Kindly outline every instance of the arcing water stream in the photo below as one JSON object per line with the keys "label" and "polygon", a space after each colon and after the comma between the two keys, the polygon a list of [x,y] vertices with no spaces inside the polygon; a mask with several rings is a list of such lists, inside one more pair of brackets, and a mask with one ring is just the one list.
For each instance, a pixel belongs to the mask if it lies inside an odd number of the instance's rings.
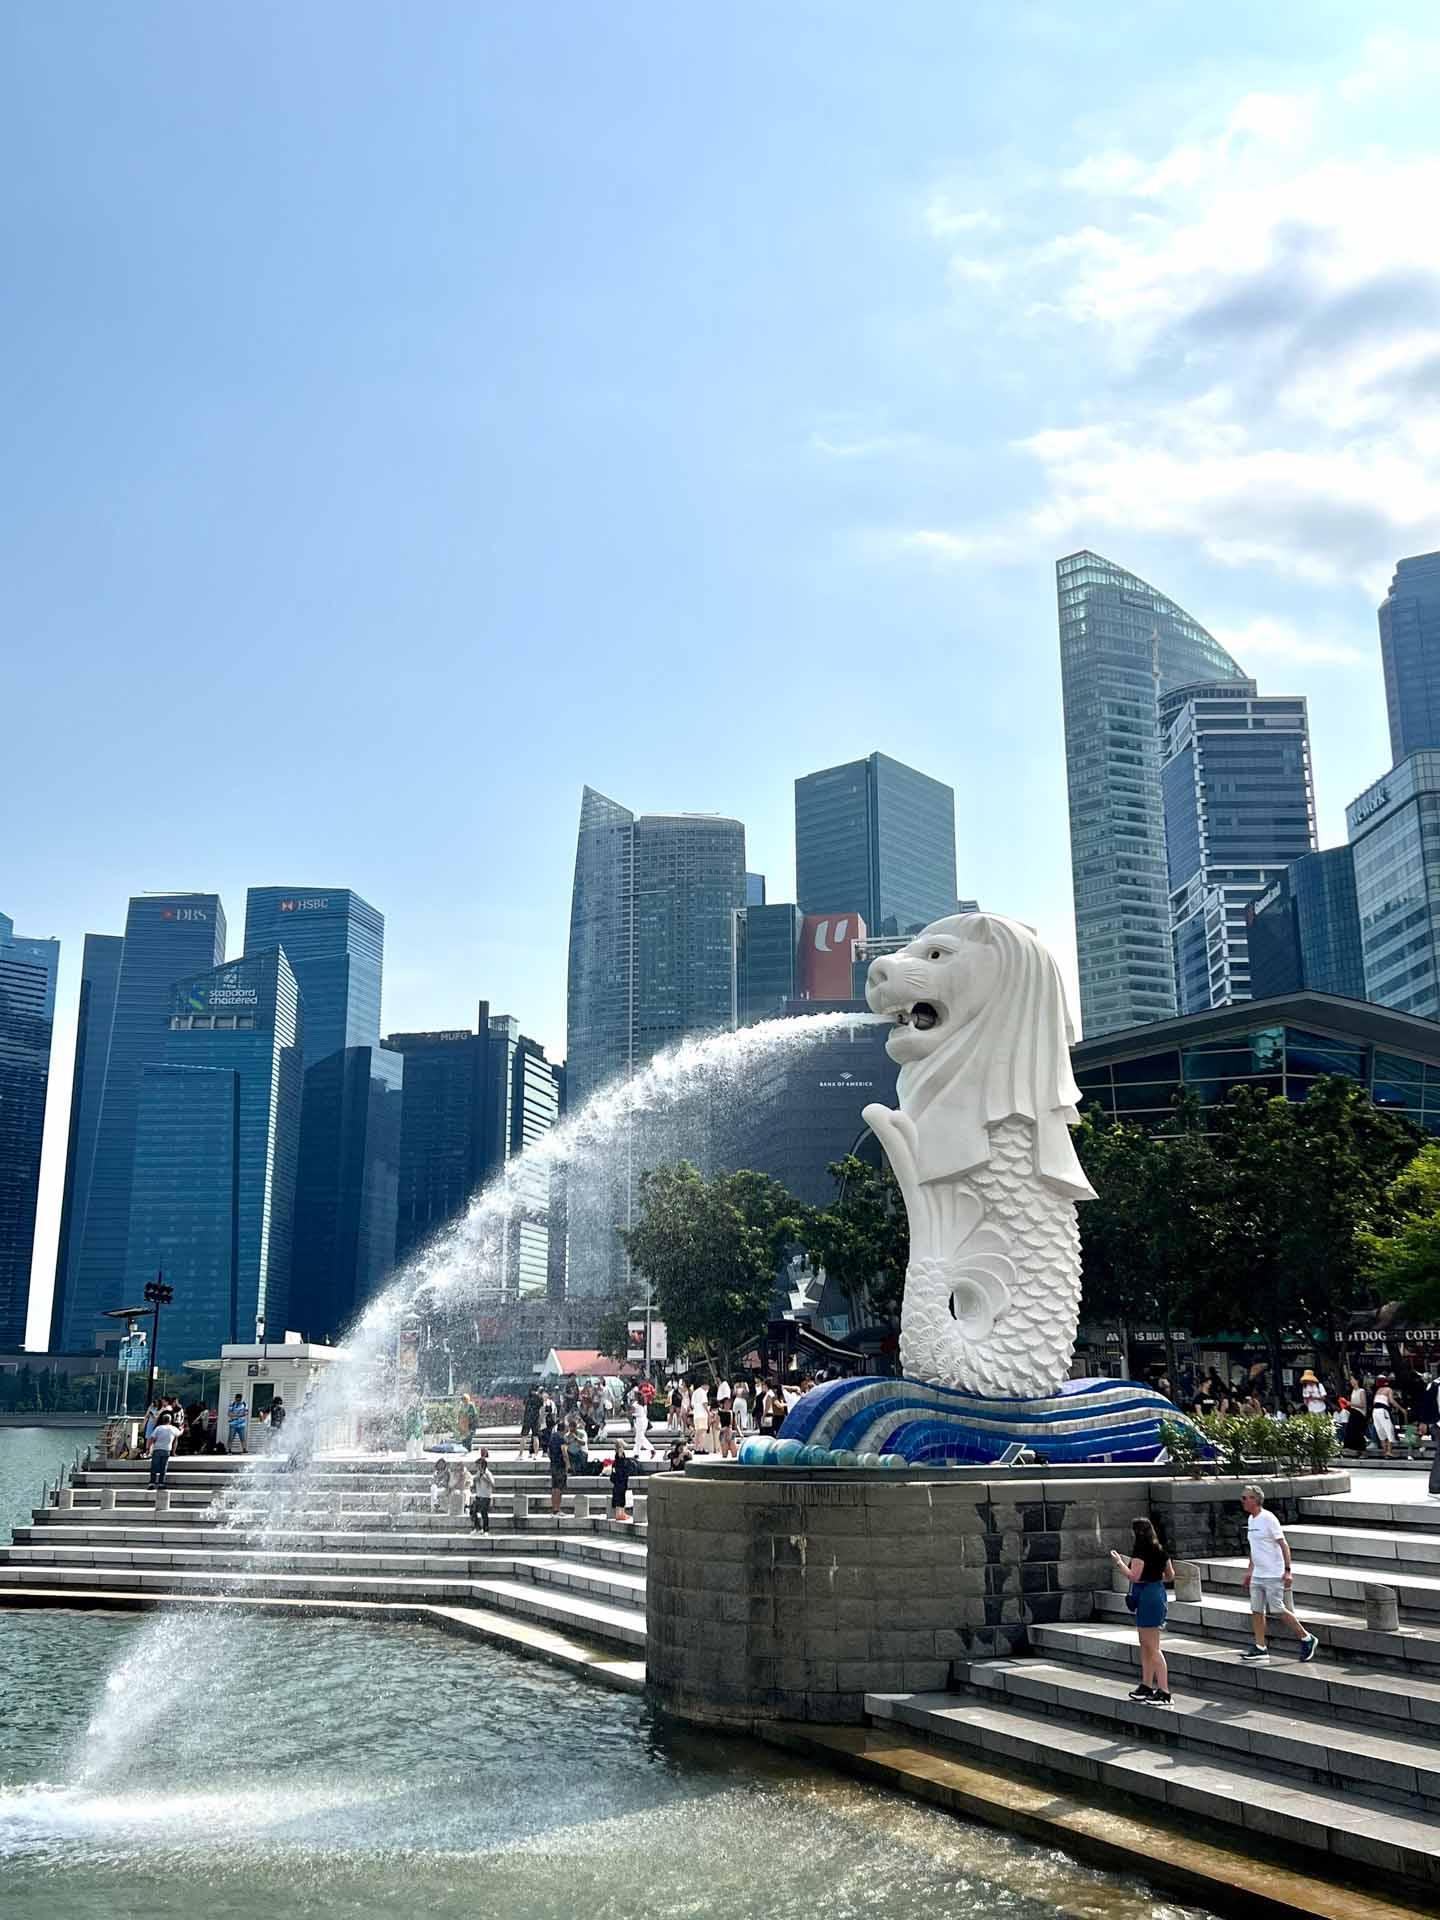
{"label": "arcing water stream", "polygon": [[[102,1920],[124,1910],[236,1920],[262,1910],[294,1917],[423,1910],[437,1920],[504,1914],[507,1920],[624,1920],[641,1911],[666,1920],[723,1912],[742,1920],[807,1920],[820,1905],[837,1920],[919,1920],[940,1910],[964,1920],[1188,1920],[1181,1908],[1065,1858],[844,1781],[738,1740],[665,1727],[640,1703],[498,1650],[410,1626],[277,1618],[230,1607],[195,1607],[134,1618],[58,1611],[0,1615],[0,1864],[7,1920]],[[279,1540],[295,1511],[313,1504],[305,1462],[358,1404],[395,1393],[398,1332],[420,1295],[442,1312],[498,1297],[501,1226],[532,1201],[537,1173],[603,1164],[639,1116],[664,1112],[666,1156],[705,1160],[711,1118],[749,1098],[776,1059],[834,1032],[849,1015],[777,1021],[679,1048],[597,1097],[526,1155],[366,1308],[307,1409],[293,1412],[284,1435],[297,1472],[239,1476],[221,1501],[221,1523]]]}
{"label": "arcing water stream", "polygon": [[[364,1310],[344,1340],[341,1353],[303,1409],[293,1410],[284,1433],[294,1470],[282,1478],[241,1473],[218,1500],[215,1524],[241,1530],[264,1546],[276,1543],[297,1513],[314,1504],[305,1463],[322,1454],[327,1433],[352,1429],[356,1413],[395,1399],[397,1350],[402,1323],[422,1297],[429,1313],[443,1315],[502,1298],[504,1226],[533,1205],[537,1185],[561,1167],[577,1174],[602,1170],[629,1146],[633,1124],[648,1116],[664,1115],[666,1157],[706,1160],[721,1120],[754,1094],[758,1078],[780,1060],[848,1027],[874,1023],[870,1014],[821,1014],[767,1022],[684,1043],[654,1059],[644,1070],[598,1091],[582,1108],[511,1163],[505,1173],[478,1194],[458,1222],[438,1235]],[[214,1701],[223,1693],[225,1663],[236,1658],[249,1616],[228,1617],[223,1635],[203,1613],[166,1609],[154,1615],[106,1681],[104,1694],[87,1727],[78,1757],[79,1776],[88,1783],[109,1780],[153,1729],[172,1721],[199,1690]]]}

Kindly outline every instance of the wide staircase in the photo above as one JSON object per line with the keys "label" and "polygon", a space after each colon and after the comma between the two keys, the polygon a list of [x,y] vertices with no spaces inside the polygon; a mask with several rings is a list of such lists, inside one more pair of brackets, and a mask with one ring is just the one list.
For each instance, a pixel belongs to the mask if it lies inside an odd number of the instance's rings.
{"label": "wide staircase", "polygon": [[431,1496],[434,1459],[320,1458],[300,1475],[289,1474],[282,1458],[197,1456],[174,1459],[158,1499],[143,1461],[92,1461],[75,1469],[0,1549],[0,1604],[164,1603],[221,1599],[338,1610],[356,1606],[425,1609],[444,1621],[561,1656],[566,1648],[600,1657],[612,1684],[643,1685],[646,1533],[644,1477],[632,1480],[632,1521],[612,1519],[608,1476],[571,1476],[559,1516],[552,1515],[546,1462],[503,1451],[488,1441],[497,1485],[489,1534],[475,1533],[458,1495]]}
{"label": "wide staircase", "polygon": [[1139,1675],[1137,1638],[1121,1592],[1097,1593],[1095,1619],[1085,1624],[1034,1625],[1031,1656],[957,1664],[952,1693],[867,1696],[871,1724],[913,1730],[942,1753],[1035,1771],[1094,1792],[1162,1805],[1185,1823],[1198,1820],[1282,1843],[1287,1852],[1329,1857],[1321,1871],[1356,1880],[1375,1871],[1426,1891],[1440,1909],[1440,1513],[1422,1500],[1394,1503],[1351,1495],[1303,1500],[1301,1523],[1289,1525],[1296,1608],[1321,1643],[1314,1661],[1300,1664],[1296,1636],[1272,1619],[1267,1662],[1248,1664],[1240,1656],[1253,1642],[1242,1556],[1193,1561],[1202,1581],[1199,1599],[1172,1600],[1164,1645],[1174,1700],[1169,1709],[1130,1700]]}

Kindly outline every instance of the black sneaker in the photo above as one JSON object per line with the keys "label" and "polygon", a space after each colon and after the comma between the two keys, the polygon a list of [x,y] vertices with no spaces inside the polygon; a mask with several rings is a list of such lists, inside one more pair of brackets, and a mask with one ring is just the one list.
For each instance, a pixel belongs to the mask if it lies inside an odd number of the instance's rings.
{"label": "black sneaker", "polygon": [[1173,1704],[1172,1697],[1169,1691],[1157,1691],[1153,1692],[1148,1703],[1154,1706],[1167,1709],[1172,1708]]}
{"label": "black sneaker", "polygon": [[1311,1633],[1306,1638],[1301,1647],[1299,1658],[1302,1663],[1307,1663],[1313,1660],[1319,1649],[1318,1637]]}
{"label": "black sneaker", "polygon": [[1244,1651],[1241,1656],[1242,1660],[1248,1663],[1257,1663],[1269,1660],[1269,1654],[1267,1649],[1255,1645]]}
{"label": "black sneaker", "polygon": [[1154,1690],[1142,1683],[1134,1688],[1128,1696],[1129,1700],[1140,1702],[1148,1702],[1154,1698]]}

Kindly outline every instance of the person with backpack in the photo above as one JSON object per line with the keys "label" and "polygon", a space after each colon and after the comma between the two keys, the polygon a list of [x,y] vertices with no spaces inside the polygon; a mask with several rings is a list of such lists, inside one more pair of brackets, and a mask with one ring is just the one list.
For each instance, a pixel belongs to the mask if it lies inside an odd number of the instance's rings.
{"label": "person with backpack", "polygon": [[527,1454],[533,1457],[537,1450],[539,1442],[543,1395],[538,1384],[532,1384],[524,1402],[520,1431],[520,1442]]}

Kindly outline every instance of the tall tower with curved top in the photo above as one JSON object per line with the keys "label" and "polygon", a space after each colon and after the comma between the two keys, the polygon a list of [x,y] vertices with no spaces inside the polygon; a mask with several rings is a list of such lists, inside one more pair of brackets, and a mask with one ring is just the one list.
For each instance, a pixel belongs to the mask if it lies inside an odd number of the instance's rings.
{"label": "tall tower with curved top", "polygon": [[1091,551],[1080,551],[1057,561],[1057,590],[1071,844],[1082,1025],[1088,1038],[1174,1016],[1177,1007],[1161,778],[1160,697],[1184,685],[1246,680],[1244,672],[1219,643],[1183,609],[1138,577]]}

